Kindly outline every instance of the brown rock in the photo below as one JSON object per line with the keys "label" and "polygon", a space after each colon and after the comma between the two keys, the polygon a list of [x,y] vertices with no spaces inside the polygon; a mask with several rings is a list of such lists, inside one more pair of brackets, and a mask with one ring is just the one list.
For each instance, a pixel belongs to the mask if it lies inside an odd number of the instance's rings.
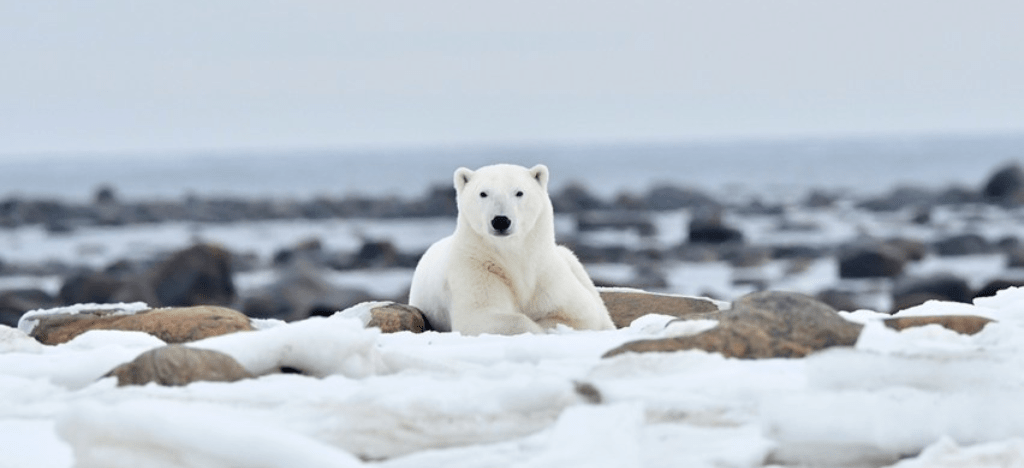
{"label": "brown rock", "polygon": [[906,328],[937,324],[961,334],[973,335],[981,331],[988,323],[994,321],[985,317],[966,315],[951,315],[949,316],[922,316],[890,318],[884,320],[885,325],[896,330],[902,330]]}
{"label": "brown rock", "polygon": [[783,357],[802,357],[818,350],[834,346],[853,346],[863,326],[845,320],[834,310],[826,304],[801,294],[782,292],[758,292],[743,297],[734,303],[732,310],[718,314],[719,325],[711,330],[692,336],[640,341],[625,344],[606,353],[605,358],[626,352],[665,352],[696,349],[720,353],[728,357],[751,359]]}
{"label": "brown rock", "polygon": [[41,318],[31,335],[43,344],[52,345],[64,343],[89,330],[109,330],[138,331],[148,333],[168,343],[182,343],[240,331],[249,331],[253,329],[248,318],[239,312],[226,308],[214,306],[198,306],[194,307],[157,309],[140,312],[133,315],[113,315],[119,311],[115,309],[102,309],[71,315],[59,315]]}
{"label": "brown rock", "polygon": [[141,354],[131,362],[118,366],[104,377],[118,377],[118,386],[137,385],[144,385],[151,382],[167,386],[181,386],[198,381],[232,382],[253,377],[253,375],[245,369],[232,357],[218,351],[186,347],[181,345],[170,345],[151,350]]}
{"label": "brown rock", "polygon": [[429,329],[424,316],[420,310],[410,305],[395,303],[389,304],[371,309],[371,318],[366,327],[379,327],[383,333],[390,333],[404,331],[409,331],[415,333],[420,333]]}
{"label": "brown rock", "polygon": [[635,319],[648,314],[658,314],[679,317],[692,317],[718,313],[718,306],[708,300],[656,294],[639,291],[600,291],[600,295],[606,306],[616,327],[621,328],[628,327]]}

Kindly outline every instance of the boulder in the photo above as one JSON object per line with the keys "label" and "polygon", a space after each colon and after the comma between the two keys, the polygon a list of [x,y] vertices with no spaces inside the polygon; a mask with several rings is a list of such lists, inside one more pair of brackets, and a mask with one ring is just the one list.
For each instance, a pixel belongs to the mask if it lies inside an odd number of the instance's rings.
{"label": "boulder", "polygon": [[933,205],[937,197],[936,193],[931,190],[919,187],[902,186],[895,189],[886,195],[859,203],[858,206],[868,210],[880,212],[888,212],[916,208],[927,207]]}
{"label": "boulder", "polygon": [[715,210],[696,214],[689,224],[688,231],[688,242],[702,244],[727,244],[742,243],[744,239],[743,234],[740,230],[727,225],[724,221],[720,211]]}
{"label": "boulder", "polygon": [[910,261],[921,261],[928,253],[928,246],[923,242],[917,240],[902,238],[893,238],[883,242],[884,245],[891,247],[903,253],[903,257]]}
{"label": "boulder", "polygon": [[939,301],[948,301],[948,298],[940,294],[928,292],[922,292],[898,296],[893,298],[893,300],[890,313],[894,313],[920,305],[932,300]]}
{"label": "boulder", "polygon": [[815,351],[835,346],[853,346],[863,326],[845,320],[831,307],[812,298],[796,293],[767,291],[749,294],[734,302],[731,310],[719,313],[717,317],[719,323],[715,328],[696,335],[631,342],[607,352],[604,357],[610,357],[627,352],[667,352],[685,350],[701,350],[720,353],[727,357],[746,359],[803,357]]}
{"label": "boulder", "polygon": [[934,276],[922,277],[904,277],[896,281],[893,287],[894,302],[900,303],[901,299],[909,296],[926,294],[936,296],[935,299],[957,302],[969,302],[973,297],[973,292],[967,281],[963,279],[950,274],[939,274]]}
{"label": "boulder", "polygon": [[974,294],[974,298],[995,296],[997,292],[1012,287],[1024,287],[1024,280],[1015,280],[995,279],[985,285]]}
{"label": "boulder", "polygon": [[655,225],[648,215],[634,211],[588,211],[578,214],[577,219],[577,231],[584,232],[606,230],[627,231],[631,230],[644,237],[654,236],[657,232]]}
{"label": "boulder", "polygon": [[58,293],[59,303],[66,305],[85,303],[105,303],[112,302],[112,296],[122,287],[122,280],[110,274],[102,272],[83,272],[65,279]]}
{"label": "boulder", "polygon": [[56,299],[44,291],[36,289],[16,289],[0,292],[0,325],[4,325],[16,327],[21,316],[26,312],[31,310],[51,308],[58,305]]}
{"label": "boulder", "polygon": [[[391,241],[383,240],[364,240],[363,244],[353,258],[349,267],[353,269],[384,268],[403,266],[403,258],[396,246]],[[411,266],[415,267],[415,263]]]}
{"label": "boulder", "polygon": [[231,254],[224,249],[216,246],[200,244],[175,253],[169,258],[157,265],[150,273],[150,281],[161,306],[220,305],[230,305],[236,299],[236,292],[231,273]]}
{"label": "boulder", "polygon": [[884,243],[873,243],[860,245],[850,246],[842,250],[839,255],[839,277],[846,279],[861,278],[896,277],[902,273],[907,263],[907,258],[904,252],[898,248]]}
{"label": "boulder", "polygon": [[559,192],[551,196],[553,207],[556,213],[575,213],[583,211],[598,210],[606,208],[606,204],[602,200],[591,194],[589,190],[581,184],[574,182],[569,184]]}
{"label": "boulder", "polygon": [[647,193],[644,199],[644,204],[648,209],[656,211],[663,211],[683,209],[690,209],[695,211],[709,209],[720,209],[722,204],[710,196],[698,190],[687,188],[682,188],[665,185],[661,185],[653,188]]}
{"label": "boulder", "polygon": [[906,328],[923,326],[932,324],[936,324],[958,333],[969,335],[973,335],[981,331],[988,323],[994,321],[985,317],[965,315],[949,315],[947,316],[927,316],[897,317],[886,319],[882,322],[888,327],[898,330],[902,330]]}
{"label": "boulder", "polygon": [[405,304],[391,303],[386,305],[373,308],[370,312],[371,316],[369,323],[365,326],[380,328],[382,332],[387,333],[406,331],[418,333],[432,329],[427,322],[425,317],[421,311],[415,307]]}
{"label": "boulder", "polygon": [[254,377],[233,358],[226,354],[218,351],[186,347],[181,345],[169,345],[144,352],[132,361],[121,365],[110,371],[105,377],[117,377],[119,386],[145,385],[151,382],[166,386],[183,386],[198,381],[231,382]]}
{"label": "boulder", "polygon": [[990,253],[995,250],[989,241],[980,235],[976,234],[962,234],[960,235],[950,236],[935,242],[933,246],[936,252],[941,256],[957,256],[974,255]]}
{"label": "boulder", "polygon": [[1014,163],[1003,167],[995,171],[986,182],[982,190],[982,193],[986,200],[995,203],[1018,205],[1024,202],[1024,169],[1018,164]]}
{"label": "boulder", "polygon": [[657,314],[678,317],[702,317],[717,314],[719,310],[718,306],[710,300],[705,299],[657,294],[641,291],[617,290],[600,290],[600,295],[606,306],[616,327],[621,328],[628,327],[635,319],[648,314]]}
{"label": "boulder", "polygon": [[60,314],[40,317],[30,335],[45,345],[54,345],[64,343],[89,330],[114,330],[146,332],[168,343],[183,343],[220,335],[253,329],[248,318],[239,312],[226,308],[214,306],[196,306],[184,308],[151,309],[130,315],[117,315],[122,311],[111,308],[100,308],[75,314]]}
{"label": "boulder", "polygon": [[301,320],[312,316],[333,314],[356,304],[369,301],[373,299],[367,292],[359,289],[347,288],[332,285],[323,278],[323,271],[305,262],[299,262],[279,271],[279,279],[270,285],[250,292],[242,301],[242,310],[247,316],[255,318],[274,318],[289,321]]}
{"label": "boulder", "polygon": [[1007,263],[1006,261],[1007,268],[1024,268],[1024,248],[1019,247],[1013,249],[1007,253]]}

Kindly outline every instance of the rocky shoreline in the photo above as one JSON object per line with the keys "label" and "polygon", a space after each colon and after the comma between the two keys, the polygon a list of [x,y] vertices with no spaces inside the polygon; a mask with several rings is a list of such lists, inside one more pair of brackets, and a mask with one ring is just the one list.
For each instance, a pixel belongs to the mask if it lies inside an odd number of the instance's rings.
{"label": "rocky shoreline", "polygon": [[[621,193],[611,201],[595,196],[583,185],[570,185],[552,194],[556,212],[575,221],[574,235],[558,239],[572,248],[585,264],[622,264],[634,267],[633,279],[608,282],[595,277],[603,286],[628,286],[654,290],[665,287],[663,266],[668,262],[724,262],[738,272],[756,269],[772,261],[785,261],[794,271],[819,258],[836,258],[841,280],[884,280],[889,287],[893,312],[933,299],[963,302],[1024,281],[1011,275],[974,289],[966,278],[946,274],[923,277],[906,274],[907,266],[928,256],[953,257],[984,254],[1004,256],[1007,270],[1024,268],[1024,245],[1013,234],[994,239],[976,232],[991,211],[1020,220],[1024,197],[1024,169],[1013,163],[995,170],[981,187],[914,188],[900,187],[879,196],[857,199],[825,191],[812,191],[796,206],[752,200],[743,203],[725,202],[693,188],[658,186],[639,194]],[[317,238],[279,250],[269,261],[233,251],[231,247],[202,244],[146,259],[121,260],[96,270],[58,262],[23,264],[5,262],[0,253],[0,275],[52,275],[62,277],[62,286],[56,296],[37,289],[0,290],[0,323],[14,325],[24,311],[72,304],[141,301],[156,307],[219,305],[233,307],[251,317],[299,320],[316,315],[326,315],[366,300],[404,301],[404,297],[374,297],[363,289],[337,287],[323,279],[323,272],[389,268],[413,268],[422,251],[403,251],[387,239],[365,239],[356,251],[329,250]],[[304,201],[258,200],[188,197],[180,201],[121,201],[112,188],[100,188],[91,202],[79,204],[50,200],[29,200],[13,197],[0,201],[0,229],[40,225],[52,236],[73,235],[76,230],[89,227],[186,222],[210,224],[276,220],[315,220],[353,218],[388,219],[455,217],[454,190],[440,186],[417,198],[322,198]],[[896,217],[908,227],[934,231],[934,238],[857,236],[838,243],[765,243],[754,240],[733,220],[755,218],[767,221],[779,232],[802,232],[813,238],[819,226],[804,224],[790,216],[794,210],[845,210],[869,217]],[[676,211],[688,213],[684,242],[672,246],[642,242],[657,234],[655,214]],[[855,290],[840,285],[817,292],[817,298],[840,310],[853,310],[867,306]],[[278,272],[276,282],[246,291],[237,290],[233,274],[269,267]],[[590,234],[604,232],[628,233],[642,241],[631,245],[592,241]],[[747,281],[756,291],[772,288],[771,280],[737,274],[734,281]],[[943,228],[938,214],[958,217],[960,229]]]}

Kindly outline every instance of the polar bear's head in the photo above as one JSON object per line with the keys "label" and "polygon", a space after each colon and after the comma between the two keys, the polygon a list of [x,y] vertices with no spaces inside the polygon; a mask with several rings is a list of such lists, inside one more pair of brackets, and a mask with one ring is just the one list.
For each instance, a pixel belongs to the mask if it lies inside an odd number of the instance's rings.
{"label": "polar bear's head", "polygon": [[480,235],[493,236],[501,238],[515,236],[532,231],[540,220],[545,219],[550,223],[553,215],[550,199],[547,192],[549,174],[547,166],[539,165],[529,169],[517,165],[500,164],[483,167],[475,171],[465,168],[460,168],[454,172],[454,184],[456,189],[460,223],[465,223]]}

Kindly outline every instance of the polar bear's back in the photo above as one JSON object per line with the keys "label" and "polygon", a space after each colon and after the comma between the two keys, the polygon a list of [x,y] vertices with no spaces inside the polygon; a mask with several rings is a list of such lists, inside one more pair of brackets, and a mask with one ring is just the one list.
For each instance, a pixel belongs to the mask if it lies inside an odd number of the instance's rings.
{"label": "polar bear's back", "polygon": [[451,323],[449,313],[451,305],[451,292],[447,282],[452,240],[453,235],[435,242],[424,254],[415,268],[410,292],[409,303],[423,312],[433,329],[439,331],[451,331]]}

